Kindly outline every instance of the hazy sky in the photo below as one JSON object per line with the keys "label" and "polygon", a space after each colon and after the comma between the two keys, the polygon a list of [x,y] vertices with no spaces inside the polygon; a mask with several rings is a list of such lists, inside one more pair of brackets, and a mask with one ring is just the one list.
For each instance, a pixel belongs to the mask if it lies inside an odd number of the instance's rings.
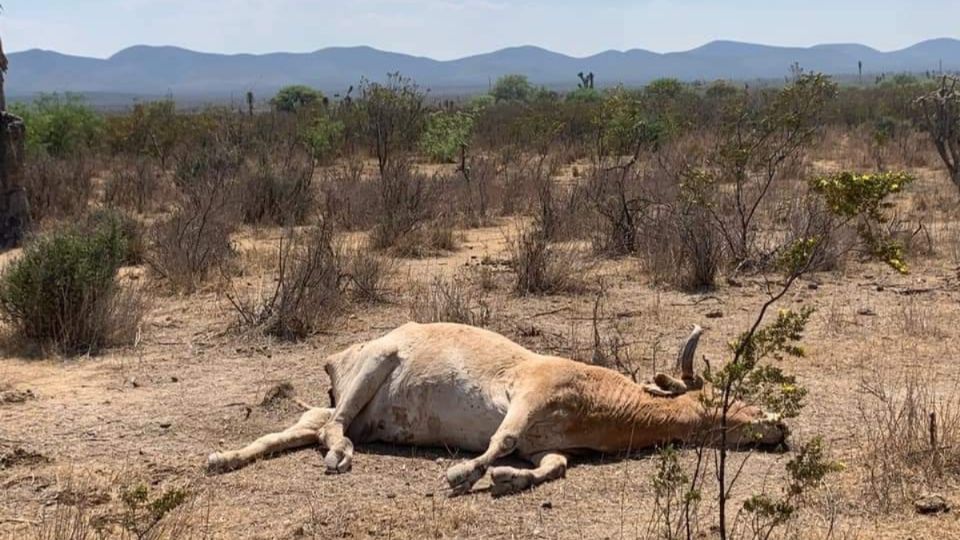
{"label": "hazy sky", "polygon": [[608,49],[642,48],[662,52],[689,49],[719,38],[768,44],[805,46],[819,43],[858,42],[883,50],[898,49],[932,37],[960,37],[960,0],[591,0],[159,0],[0,0],[5,9],[0,18],[0,30],[6,51],[42,48],[73,54],[104,57],[132,44],[175,45],[202,51],[232,53],[241,52],[310,51],[329,46],[366,45],[387,50],[447,59],[518,45],[536,45],[580,57]]}

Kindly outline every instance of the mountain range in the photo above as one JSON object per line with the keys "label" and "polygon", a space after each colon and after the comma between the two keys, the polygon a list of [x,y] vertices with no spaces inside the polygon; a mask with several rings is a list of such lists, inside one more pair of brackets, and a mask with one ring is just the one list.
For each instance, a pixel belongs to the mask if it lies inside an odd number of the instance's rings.
{"label": "mountain range", "polygon": [[859,44],[828,44],[806,48],[770,46],[719,40],[685,52],[659,53],[643,50],[607,51],[580,59],[532,46],[523,46],[447,61],[377,50],[369,47],[331,47],[308,53],[235,54],[229,55],[198,52],[171,46],[133,46],[104,59],[66,55],[52,51],[35,49],[8,54],[10,67],[7,77],[7,95],[24,97],[43,92],[70,92],[124,96],[155,96],[171,94],[177,98],[228,98],[252,91],[259,96],[272,95],[278,88],[290,84],[306,84],[331,93],[344,91],[363,77],[376,81],[397,70],[438,94],[466,93],[486,89],[491,81],[504,74],[524,73],[535,83],[558,89],[575,87],[578,72],[594,72],[598,86],[640,85],[660,77],[672,77],[687,81],[725,79],[731,80],[782,79],[796,62],[804,69],[835,75],[857,75],[861,61],[864,74],[939,71],[960,71],[960,40],[947,38],[925,41],[899,51],[883,52]]}

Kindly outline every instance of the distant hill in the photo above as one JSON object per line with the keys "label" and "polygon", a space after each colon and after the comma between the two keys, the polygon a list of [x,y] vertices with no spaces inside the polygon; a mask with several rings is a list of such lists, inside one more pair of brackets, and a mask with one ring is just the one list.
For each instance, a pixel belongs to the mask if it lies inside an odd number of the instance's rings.
{"label": "distant hill", "polygon": [[388,72],[398,71],[437,93],[469,92],[487,88],[491,80],[508,73],[524,73],[535,83],[558,88],[574,87],[578,71],[595,72],[598,85],[639,85],[664,76],[688,80],[730,79],[734,80],[781,79],[795,62],[805,69],[836,75],[856,74],[861,60],[866,73],[935,71],[942,67],[946,70],[960,70],[960,39],[933,39],[899,51],[883,52],[857,44],[833,44],[802,48],[778,47],[719,40],[689,51],[663,54],[643,50],[609,51],[579,59],[532,46],[516,47],[449,61],[443,61],[377,50],[369,47],[333,47],[310,53],[237,54],[229,55],[202,53],[175,47],[133,46],[105,59],[86,58],[37,49],[9,54],[8,95],[27,96],[42,92],[73,92],[119,96],[152,96],[172,94],[179,99],[203,97],[222,99],[234,96],[239,100],[248,89],[260,96],[270,95],[286,84],[306,84],[331,92],[343,91],[362,77],[380,81]]}

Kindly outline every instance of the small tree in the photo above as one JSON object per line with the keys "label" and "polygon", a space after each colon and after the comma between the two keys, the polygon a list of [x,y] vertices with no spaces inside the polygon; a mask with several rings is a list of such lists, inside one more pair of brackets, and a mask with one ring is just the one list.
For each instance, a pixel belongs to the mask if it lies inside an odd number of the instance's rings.
{"label": "small tree", "polygon": [[[744,93],[728,103],[719,124],[718,143],[708,157],[706,167],[694,173],[701,178],[702,199],[721,232],[728,251],[738,265],[769,260],[770,253],[759,253],[755,242],[757,234],[756,216],[772,188],[778,181],[785,180],[790,165],[800,163],[821,126],[824,106],[836,94],[836,85],[822,74],[803,74],[764,104],[763,95],[756,97]],[[691,176],[687,170],[680,176]]]}
{"label": "small tree", "polygon": [[129,115],[108,117],[106,123],[106,138],[113,151],[139,156],[147,155],[158,160],[161,169],[166,169],[170,157],[178,145],[183,143],[190,134],[190,119],[177,113],[175,103],[172,98],[162,100],[136,104]]}
{"label": "small tree", "polygon": [[270,102],[277,111],[286,112],[296,112],[300,110],[323,102],[324,98],[322,93],[310,87],[303,85],[291,85],[281,89]]}
{"label": "small tree", "polygon": [[28,128],[26,140],[27,150],[32,154],[42,153],[56,157],[62,157],[94,146],[99,142],[104,120],[91,108],[85,104],[81,96],[70,94],[65,95],[51,94],[41,96],[29,104],[16,104],[13,108],[14,113],[21,117]]}
{"label": "small tree", "polygon": [[958,86],[960,79],[954,77],[944,76],[938,89],[920,98],[917,103],[921,111],[924,127],[931,137],[954,185],[960,190],[960,90]]}
{"label": "small tree", "polygon": [[434,161],[444,163],[452,163],[460,158],[468,145],[474,122],[474,118],[472,114],[462,111],[452,111],[450,112],[436,112],[430,115],[426,128],[420,141],[421,151]]}
{"label": "small tree", "polygon": [[[805,353],[799,342],[813,309],[806,307],[798,311],[780,310],[772,323],[764,325],[765,316],[776,303],[787,294],[798,279],[807,273],[832,240],[832,231],[852,221],[883,221],[882,210],[888,197],[912,179],[905,175],[860,175],[842,173],[833,177],[813,181],[815,190],[824,196],[830,211],[840,219],[831,223],[828,230],[810,231],[810,235],[778,249],[776,259],[782,277],[778,284],[767,282],[768,296],[749,329],[729,344],[732,359],[714,372],[708,367],[703,376],[710,386],[701,396],[704,406],[720,420],[719,444],[716,453],[716,479],[718,488],[719,530],[721,538],[726,539],[730,533],[728,503],[731,490],[739,475],[730,476],[727,421],[732,408],[736,402],[759,402],[766,411],[777,413],[786,418],[798,416],[807,391],[797,384],[796,379],[768,362],[787,356],[803,357]],[[776,500],[763,496],[754,497],[745,504],[744,510],[753,515],[753,528],[763,532],[762,538],[769,537],[771,530],[792,517],[794,499],[805,489],[819,484],[825,474],[836,469],[836,465],[825,462],[819,442],[815,439],[801,450],[800,454],[786,466],[793,482],[786,498]],[[862,227],[858,227],[863,241],[869,246],[875,241]],[[901,259],[895,262],[886,261],[901,273],[906,270]],[[809,226],[820,221],[810,215]]]}
{"label": "small tree", "polygon": [[393,72],[384,84],[363,81],[360,87],[361,98],[358,104],[361,113],[353,119],[358,122],[377,158],[381,178],[398,153],[414,150],[425,124],[426,115],[424,108],[425,94],[413,80]]}
{"label": "small tree", "polygon": [[501,77],[497,80],[491,92],[497,102],[528,102],[536,91],[529,81],[527,76],[519,74],[509,74]]}

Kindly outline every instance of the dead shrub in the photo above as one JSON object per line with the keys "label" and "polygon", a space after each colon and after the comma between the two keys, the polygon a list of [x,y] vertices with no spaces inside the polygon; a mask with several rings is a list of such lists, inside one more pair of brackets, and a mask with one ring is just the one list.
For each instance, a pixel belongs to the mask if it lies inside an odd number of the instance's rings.
{"label": "dead shrub", "polygon": [[656,282],[669,284],[683,290],[700,290],[712,288],[723,263],[722,241],[713,221],[703,209],[697,206],[673,207],[664,205],[660,207],[643,222],[641,229],[642,240],[639,245],[643,266]]}
{"label": "dead shrub", "polygon": [[137,212],[141,214],[157,208],[168,197],[164,193],[162,177],[162,172],[152,158],[141,156],[122,156],[115,159],[110,163],[104,188],[104,202],[109,206],[119,207]]}
{"label": "dead shrub", "polygon": [[784,217],[786,232],[780,243],[785,246],[791,246],[804,239],[815,238],[820,239],[820,248],[813,252],[809,271],[816,272],[834,271],[843,268],[849,251],[855,246],[857,239],[856,230],[850,226],[839,226],[835,215],[829,210],[821,197],[816,197],[809,193],[793,193],[781,208],[780,214]]}
{"label": "dead shrub", "polygon": [[542,230],[535,226],[520,227],[508,241],[511,252],[512,267],[516,274],[514,291],[520,295],[533,294],[550,294],[564,292],[579,292],[585,287],[583,279],[588,267],[581,255],[580,250],[573,246],[549,242]]}
{"label": "dead shrub", "polygon": [[858,446],[863,452],[860,462],[863,469],[865,490],[869,500],[880,512],[888,512],[913,499],[922,492],[935,487],[943,481],[945,476],[960,474],[960,398],[953,390],[955,383],[946,383],[947,393],[935,389],[936,380],[926,380],[913,374],[907,374],[899,385],[893,386],[878,377],[861,383],[859,410]]}
{"label": "dead shrub", "polygon": [[414,287],[410,310],[411,318],[420,323],[449,322],[484,327],[491,323],[492,311],[488,300],[483,292],[471,286],[469,279],[460,273],[451,277],[435,276],[427,283],[419,283]]}
{"label": "dead shrub", "polygon": [[373,179],[364,175],[364,169],[362,160],[354,160],[342,166],[325,168],[320,176],[320,188],[322,200],[323,214],[341,230],[352,231],[369,229],[376,224],[380,203],[380,195],[378,183]]}
{"label": "dead shrub", "polygon": [[316,204],[314,191],[312,185],[314,170],[314,162],[306,153],[278,145],[265,146],[245,164],[238,187],[240,191],[240,206],[244,222],[250,224],[270,224],[282,226],[299,225],[304,223]]}
{"label": "dead shrub", "polygon": [[24,185],[29,201],[31,216],[34,222],[38,223],[49,219],[63,219],[79,216],[86,210],[93,192],[94,163],[88,158],[79,153],[65,157],[54,157],[39,153],[25,162]]}
{"label": "dead shrub", "polygon": [[169,282],[176,291],[191,292],[212,276],[215,270],[226,269],[235,253],[230,238],[237,225],[237,213],[235,179],[239,171],[238,148],[213,139],[177,156],[175,180],[180,190],[179,201],[172,215],[155,223],[149,234],[147,263],[152,271]]}
{"label": "dead shrub", "polygon": [[[448,224],[443,220],[434,220],[406,233],[395,240],[390,250],[392,254],[399,257],[416,258],[421,258],[438,255],[443,252],[451,252],[457,250],[459,245],[459,240],[452,226]],[[378,229],[374,229],[375,234]]]}
{"label": "dead shrub", "polygon": [[632,168],[612,169],[593,167],[584,187],[594,214],[598,217],[597,226],[593,228],[590,237],[595,252],[614,256],[620,256],[632,253],[637,249],[637,237],[643,212],[648,208],[649,202],[640,189],[642,179],[639,172]]}
{"label": "dead shrub", "polygon": [[227,295],[240,319],[243,326],[263,329],[266,334],[287,340],[299,340],[324,327],[342,312],[346,280],[343,270],[343,259],[341,251],[335,243],[332,227],[325,222],[303,233],[288,232],[278,247],[276,281],[272,291],[249,299],[242,299],[236,292]]}
{"label": "dead shrub", "polygon": [[718,232],[706,210],[698,206],[689,206],[680,210],[675,218],[681,249],[680,267],[682,268],[678,284],[683,288],[689,290],[698,290],[714,288],[722,262],[722,241]]}
{"label": "dead shrub", "polygon": [[158,222],[151,228],[148,238],[149,247],[146,261],[151,271],[169,282],[173,289],[180,292],[191,292],[211,277],[217,270],[227,268],[235,253],[230,236],[235,229],[234,225],[214,208],[206,207],[198,208],[190,206],[178,209],[168,218]]}
{"label": "dead shrub", "polygon": [[378,303],[385,302],[388,294],[390,281],[396,272],[396,263],[393,259],[381,256],[373,252],[366,245],[357,245],[346,250],[344,256],[344,270],[350,282],[350,293],[355,300],[368,303]]}
{"label": "dead shrub", "polygon": [[377,215],[377,221],[370,233],[370,245],[376,250],[388,250],[395,255],[403,257],[423,257],[457,249],[458,241],[453,229],[452,219],[444,212],[439,212],[435,206],[444,184],[441,178],[429,178],[412,170],[409,162],[395,162],[387,165],[379,181],[380,195],[380,209]]}
{"label": "dead shrub", "polygon": [[943,338],[946,334],[937,322],[937,317],[931,315],[935,307],[921,302],[916,296],[907,296],[898,307],[898,313],[900,320],[898,325],[904,336],[923,339],[928,338]]}

